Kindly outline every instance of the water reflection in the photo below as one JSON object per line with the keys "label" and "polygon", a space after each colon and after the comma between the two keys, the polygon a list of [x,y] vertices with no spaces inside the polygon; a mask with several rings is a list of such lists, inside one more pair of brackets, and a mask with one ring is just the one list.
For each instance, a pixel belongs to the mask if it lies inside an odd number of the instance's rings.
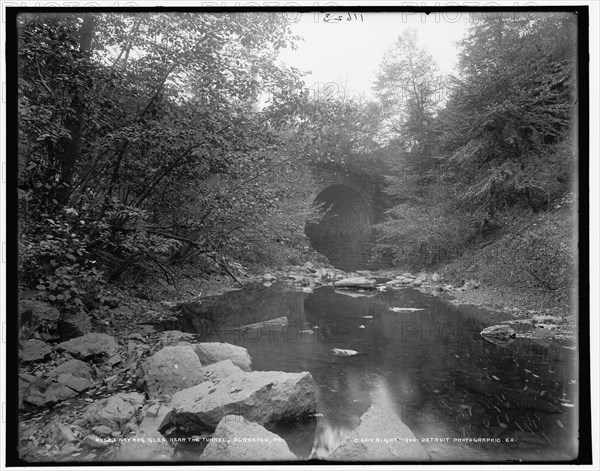
{"label": "water reflection", "polygon": [[[423,444],[434,460],[566,460],[575,457],[577,448],[577,397],[576,352],[554,341],[544,346],[523,338],[500,346],[485,340],[478,334],[484,327],[510,318],[472,308],[452,306],[438,298],[411,289],[393,290],[356,297],[323,286],[310,294],[285,291],[276,285],[254,291],[229,293],[211,304],[184,307],[185,314],[179,322],[165,327],[200,333],[202,340],[226,341],[246,347],[252,357],[254,370],[310,371],[318,387],[319,415],[312,456],[323,457],[351,430],[358,425],[360,416],[374,403],[390,408],[411,428],[417,437],[432,440]],[[288,327],[246,331],[241,326],[284,316],[288,318]],[[333,348],[356,350],[358,355],[338,358],[329,352]],[[453,439],[484,438],[501,440],[490,443],[454,442]],[[415,312],[392,312],[389,307],[426,308]],[[312,448],[304,446],[300,452],[307,458]],[[449,438],[448,442],[434,441],[441,438]]]}

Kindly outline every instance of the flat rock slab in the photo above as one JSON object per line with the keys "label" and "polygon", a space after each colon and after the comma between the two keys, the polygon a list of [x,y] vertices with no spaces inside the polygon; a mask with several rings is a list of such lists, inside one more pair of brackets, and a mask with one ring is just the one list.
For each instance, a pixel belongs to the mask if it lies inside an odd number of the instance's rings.
{"label": "flat rock slab", "polygon": [[35,362],[42,361],[52,352],[52,348],[44,342],[36,339],[31,339],[33,340],[28,340],[21,343],[21,348],[19,352],[19,356],[23,362]]}
{"label": "flat rock slab", "polygon": [[251,372],[251,365],[252,361],[246,348],[227,343],[211,342],[193,344],[193,347],[202,365],[208,365],[223,361],[224,360],[229,360],[243,371]]}
{"label": "flat rock slab", "polygon": [[240,415],[226,415],[219,423],[209,443],[200,457],[200,461],[245,462],[274,461],[294,461],[298,458],[290,451],[286,442],[280,437],[254,422],[249,421]]}
{"label": "flat rock slab", "polygon": [[151,398],[160,395],[171,395],[180,390],[194,386],[203,381],[203,376],[200,371],[202,365],[192,346],[188,345],[181,345],[177,346],[169,346],[165,347],[146,360],[142,365],[146,387],[146,390]]}
{"label": "flat rock slab", "polygon": [[98,401],[92,404],[85,409],[84,416],[92,427],[98,425],[104,425],[114,430],[119,430],[128,422],[135,417],[145,402],[144,396],[139,393],[121,393]]}
{"label": "flat rock slab", "polygon": [[353,278],[347,278],[334,282],[334,287],[339,288],[344,288],[367,289],[371,289],[375,288],[376,282],[375,280],[364,277],[357,277]]}
{"label": "flat rock slab", "polygon": [[288,321],[287,317],[281,317],[257,323],[245,325],[235,330],[244,330],[267,329],[283,329],[288,326]]}
{"label": "flat rock slab", "polygon": [[485,328],[481,331],[480,335],[490,338],[500,340],[507,340],[511,338],[516,336],[515,332],[510,326],[506,325],[496,325]]}
{"label": "flat rock slab", "polygon": [[118,348],[118,344],[112,336],[101,333],[90,333],[85,335],[63,342],[58,345],[58,348],[67,351],[75,357],[81,359],[85,359],[100,355],[109,355],[115,352]]}
{"label": "flat rock slab", "polygon": [[429,461],[431,458],[406,424],[405,424],[391,411],[382,407],[373,406],[362,416],[359,426],[349,434],[339,447],[325,459],[334,461]]}
{"label": "flat rock slab", "polygon": [[76,377],[91,380],[93,376],[93,371],[91,367],[86,363],[80,360],[73,359],[65,362],[50,371],[48,375],[48,379],[52,379],[56,378],[62,374],[69,374]]}
{"label": "flat rock slab", "polygon": [[244,372],[231,375],[222,380],[205,382],[191,388],[180,391],[174,395],[170,405],[173,409],[172,422],[189,431],[199,431],[214,430],[224,416],[232,414],[242,416],[261,425],[267,425],[282,421],[290,422],[314,413],[317,409],[316,391],[312,376],[307,372],[299,373],[269,372]]}
{"label": "flat rock slab", "polygon": [[139,430],[135,436],[131,437],[131,441],[121,443],[116,453],[111,457],[111,461],[120,461],[125,462],[136,461],[140,462],[145,461],[153,462],[168,461],[172,461],[174,456],[174,450],[165,437],[156,431]]}

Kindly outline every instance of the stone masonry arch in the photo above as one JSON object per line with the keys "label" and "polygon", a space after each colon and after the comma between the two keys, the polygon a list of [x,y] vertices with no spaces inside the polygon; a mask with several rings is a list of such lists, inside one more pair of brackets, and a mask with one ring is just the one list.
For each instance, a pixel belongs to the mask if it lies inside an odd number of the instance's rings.
{"label": "stone masonry arch", "polygon": [[323,206],[328,211],[319,223],[306,222],[305,232],[315,250],[326,256],[334,267],[347,271],[377,267],[370,262],[374,238],[373,225],[382,220],[384,211],[383,176],[351,171],[342,167],[334,171],[324,171],[318,168],[312,168],[314,184],[312,199]]}

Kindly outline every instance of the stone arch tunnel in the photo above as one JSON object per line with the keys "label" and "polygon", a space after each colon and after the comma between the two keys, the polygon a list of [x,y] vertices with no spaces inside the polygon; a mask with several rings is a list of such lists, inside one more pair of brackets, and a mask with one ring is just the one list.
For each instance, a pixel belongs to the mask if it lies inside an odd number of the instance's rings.
{"label": "stone arch tunnel", "polygon": [[368,207],[361,195],[347,185],[336,184],[326,188],[317,195],[315,202],[321,204],[326,211],[324,217],[317,223],[307,223],[306,232],[314,249],[327,257],[335,267],[345,270],[351,270],[367,266],[370,256],[372,229],[372,223]]}
{"label": "stone arch tunnel", "polygon": [[314,201],[321,204],[326,211],[324,217],[318,222],[306,222],[305,232],[315,250],[326,256],[334,267],[347,271],[385,266],[385,263],[372,263],[371,258],[374,238],[373,225],[383,220],[387,198],[383,191],[383,178],[381,174],[374,175],[361,172],[352,172],[347,169],[339,169],[335,172],[315,173]]}

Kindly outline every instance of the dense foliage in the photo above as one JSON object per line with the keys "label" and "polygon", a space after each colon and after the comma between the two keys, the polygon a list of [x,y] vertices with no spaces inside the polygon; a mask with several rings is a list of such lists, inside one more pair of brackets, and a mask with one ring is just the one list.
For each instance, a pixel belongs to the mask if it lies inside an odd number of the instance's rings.
{"label": "dense foliage", "polygon": [[383,102],[395,108],[405,121],[393,138],[416,143],[418,123],[429,147],[393,143],[387,147],[388,156],[395,164],[396,172],[390,179],[389,191],[397,200],[388,220],[379,225],[378,249],[380,253],[391,253],[396,263],[422,267],[449,261],[465,253],[481,255],[480,250],[492,244],[479,261],[479,267],[503,267],[495,279],[524,285],[523,276],[527,277],[527,285],[555,290],[566,285],[572,264],[569,235],[552,224],[538,225],[535,229],[527,223],[540,214],[551,211],[570,189],[576,156],[572,136],[576,89],[576,55],[575,18],[565,14],[535,14],[521,17],[502,15],[476,17],[460,47],[458,76],[448,78],[449,96],[445,103],[422,100],[429,107],[415,106],[418,95],[403,84],[420,84],[421,96],[435,96],[429,83],[435,69],[426,53],[414,45],[412,55],[421,58],[420,68],[414,67],[404,45],[416,43],[412,33],[399,39],[396,47],[383,63],[377,88],[386,92],[401,87],[410,91],[390,105],[388,97]]}
{"label": "dense foliage", "polygon": [[[19,15],[19,137],[20,269],[22,284],[46,290],[51,300],[69,300],[100,280],[118,280],[126,272],[135,277],[157,271],[170,282],[172,265],[194,262],[204,271],[225,270],[233,276],[245,261],[283,263],[306,250],[302,224],[313,208],[305,200],[307,173],[300,170],[295,147],[288,141],[294,118],[306,101],[300,72],[276,64],[278,49],[293,46],[294,39],[285,18],[277,15],[92,13],[79,15]],[[268,103],[260,102],[267,91]]]}

